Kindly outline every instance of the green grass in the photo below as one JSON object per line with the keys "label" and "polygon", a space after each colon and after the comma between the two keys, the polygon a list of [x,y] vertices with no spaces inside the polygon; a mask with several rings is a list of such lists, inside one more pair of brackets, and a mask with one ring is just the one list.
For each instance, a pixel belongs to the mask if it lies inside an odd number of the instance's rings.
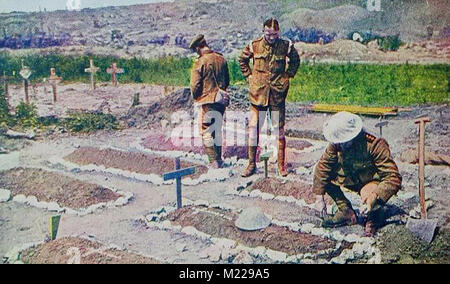
{"label": "green grass", "polygon": [[380,65],[358,64],[342,64],[338,65],[326,64],[320,64],[312,65],[302,64],[297,75],[292,81],[288,101],[315,102],[335,104],[349,104],[383,106],[403,106],[432,103],[442,103],[449,99],[449,86],[450,65]]}
{"label": "green grass", "polygon": [[[318,64],[312,65],[303,62],[296,77],[292,80],[288,100],[298,102],[311,102],[384,106],[404,106],[425,104],[442,103],[449,99],[449,90],[450,65],[446,64],[436,65],[411,65],[339,64]],[[101,68],[102,72],[97,73],[97,81],[110,81],[110,75],[105,72],[112,62],[117,62],[118,66],[125,69],[125,74],[119,75],[119,82],[124,83],[143,83],[176,86],[189,86],[190,72],[193,62],[190,58],[167,57],[159,59],[126,59],[103,56],[84,56],[74,57],[54,54],[54,55],[24,57],[25,65],[30,66],[32,70],[31,81],[39,81],[48,76],[51,67],[55,67],[58,75],[63,77],[66,82],[89,82],[89,75],[83,71],[88,66],[90,58],[94,59],[95,65]],[[16,73],[15,79],[16,83],[21,82],[18,73],[20,69],[20,58],[7,56],[5,52],[0,54],[0,70],[6,70],[10,75],[14,69]],[[237,60],[229,60],[231,84],[245,85],[246,83],[241,73]]]}

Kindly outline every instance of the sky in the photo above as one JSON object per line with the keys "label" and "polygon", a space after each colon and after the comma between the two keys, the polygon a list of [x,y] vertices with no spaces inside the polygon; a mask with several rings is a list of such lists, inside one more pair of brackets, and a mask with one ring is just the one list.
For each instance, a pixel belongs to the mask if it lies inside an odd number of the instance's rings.
{"label": "sky", "polygon": [[14,11],[21,11],[30,12],[42,10],[47,9],[47,11],[61,10],[65,10],[66,6],[75,7],[77,2],[80,3],[80,8],[93,8],[109,6],[115,6],[130,5],[147,3],[166,2],[170,2],[173,0],[24,0],[20,1],[16,0],[0,0],[0,13],[8,13]]}

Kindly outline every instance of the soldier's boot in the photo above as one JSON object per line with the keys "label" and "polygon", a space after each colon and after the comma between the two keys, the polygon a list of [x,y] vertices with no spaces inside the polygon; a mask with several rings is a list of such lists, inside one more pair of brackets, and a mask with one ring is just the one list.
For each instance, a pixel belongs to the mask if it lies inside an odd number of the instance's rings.
{"label": "soldier's boot", "polygon": [[212,168],[218,168],[219,163],[218,162],[217,157],[217,153],[214,147],[205,147],[205,153],[207,154],[210,164]]}
{"label": "soldier's boot", "polygon": [[216,161],[215,163],[217,164],[217,168],[221,168],[223,167],[222,152],[222,146],[216,146],[214,147],[216,154]]}
{"label": "soldier's boot", "polygon": [[241,175],[243,177],[249,177],[255,174],[257,169],[256,164],[256,157],[257,147],[255,146],[250,146],[248,148],[248,152],[249,164],[248,166]]}
{"label": "soldier's boot", "polygon": [[385,223],[385,213],[382,207],[378,205],[378,208],[369,212],[367,216],[367,222],[366,220],[364,235],[367,237],[373,237],[376,233],[378,229],[382,227]]}
{"label": "soldier's boot", "polygon": [[286,155],[286,140],[279,140],[278,145],[278,171],[280,176],[285,177],[289,174],[286,167],[286,163],[285,159]]}
{"label": "soldier's boot", "polygon": [[339,187],[333,185],[327,187],[326,191],[334,201],[339,209],[334,216],[328,216],[323,219],[322,227],[337,227],[357,224],[357,217],[353,209],[349,200],[345,196]]}

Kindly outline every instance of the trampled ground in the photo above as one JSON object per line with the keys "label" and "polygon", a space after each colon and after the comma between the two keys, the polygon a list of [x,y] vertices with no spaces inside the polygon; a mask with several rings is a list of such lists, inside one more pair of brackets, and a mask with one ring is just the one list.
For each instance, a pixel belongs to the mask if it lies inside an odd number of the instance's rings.
{"label": "trampled ground", "polygon": [[[431,246],[421,245],[404,227],[408,214],[418,205],[418,189],[417,166],[413,161],[401,157],[404,152],[417,147],[417,128],[413,118],[421,114],[429,115],[433,122],[427,125],[426,150],[437,155],[448,155],[448,144],[450,113],[447,105],[440,116],[437,106],[415,107],[394,117],[387,117],[389,125],[383,129],[383,135],[388,141],[403,178],[403,190],[389,202],[387,209],[388,223],[375,238],[364,238],[362,225],[326,230],[320,228],[321,204],[310,192],[313,168],[327,144],[321,137],[322,124],[330,115],[310,112],[302,104],[288,104],[288,161],[293,172],[286,180],[275,178],[275,163],[269,162],[269,180],[263,181],[263,164],[259,163],[259,175],[248,179],[240,178],[240,172],[245,168],[246,160],[232,155],[226,159],[227,169],[221,172],[210,171],[202,183],[185,183],[182,188],[184,211],[174,211],[176,197],[174,184],[155,184],[142,180],[140,175],[152,173],[157,175],[173,169],[173,158],[179,156],[193,165],[206,171],[206,159],[202,153],[185,147],[165,147],[166,138],[176,126],[166,115],[181,107],[168,108],[162,103],[160,109],[154,111],[154,102],[161,100],[177,102],[176,97],[184,94],[177,91],[165,95],[163,87],[127,85],[118,88],[102,87],[96,92],[86,92],[84,97],[71,95],[87,88],[84,84],[72,85],[75,91],[65,89],[61,91],[62,113],[65,108],[92,109],[99,99],[98,94],[107,89],[110,97],[123,96],[123,102],[116,105],[115,114],[125,114],[140,126],[80,135],[56,131],[38,131],[34,141],[13,140],[1,137],[8,153],[0,155],[0,175],[1,187],[25,195],[26,200],[10,200],[0,204],[0,256],[12,263],[17,259],[17,251],[25,251],[21,261],[36,263],[68,262],[67,251],[72,247],[80,249],[82,255],[86,247],[99,249],[92,241],[108,246],[114,245],[119,251],[106,251],[111,256],[92,254],[83,261],[95,263],[115,263],[118,255],[123,262],[214,263],[306,263],[449,262],[447,233],[450,228],[449,169],[448,164],[427,164],[425,184],[430,207],[428,211],[429,217],[438,219],[439,230]],[[127,197],[127,202],[120,201],[121,206],[104,206],[83,214],[62,213],[57,240],[43,245],[47,233],[48,217],[57,214],[50,208],[33,207],[32,195],[40,199],[41,188],[49,191],[45,201],[62,202],[59,194],[66,198],[69,206],[71,202],[80,202],[85,206],[120,199],[119,195]],[[233,221],[241,210],[255,205],[272,218],[272,226],[261,232],[243,236],[233,225]],[[133,93],[139,89],[154,90],[154,95],[145,95],[139,112],[129,112]],[[378,134],[378,129],[374,127],[380,118],[363,116],[367,131]],[[46,113],[48,104],[37,96],[34,100],[40,113]],[[78,200],[71,195],[76,193],[72,183],[83,185],[86,194],[77,195]],[[357,210],[360,205],[359,196],[346,192]],[[81,165],[69,168],[62,160],[71,155],[69,159]],[[107,168],[125,170],[132,174],[124,175]],[[147,124],[146,111],[156,120]],[[13,92],[13,101],[17,101],[21,93]],[[270,140],[263,138],[262,145],[270,145]],[[103,166],[102,170],[82,166]],[[247,115],[247,108],[237,107],[243,111],[242,115]],[[34,249],[23,245],[35,243]],[[400,254],[394,247],[404,247]],[[246,131],[244,126],[235,131]],[[197,212],[191,208],[204,208]],[[334,206],[327,206],[330,213]],[[107,189],[115,189],[109,195]],[[192,115],[190,107],[185,109]]]}

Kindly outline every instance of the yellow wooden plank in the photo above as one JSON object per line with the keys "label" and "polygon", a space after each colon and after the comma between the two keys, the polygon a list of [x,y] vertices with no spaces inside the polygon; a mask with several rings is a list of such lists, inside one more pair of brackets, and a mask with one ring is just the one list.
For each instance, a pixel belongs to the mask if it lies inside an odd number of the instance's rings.
{"label": "yellow wooden plank", "polygon": [[314,104],[312,110],[318,112],[325,112],[334,113],[338,112],[345,111],[357,114],[376,115],[398,115],[398,108],[394,107],[369,107],[350,105],[341,105],[319,104]]}

